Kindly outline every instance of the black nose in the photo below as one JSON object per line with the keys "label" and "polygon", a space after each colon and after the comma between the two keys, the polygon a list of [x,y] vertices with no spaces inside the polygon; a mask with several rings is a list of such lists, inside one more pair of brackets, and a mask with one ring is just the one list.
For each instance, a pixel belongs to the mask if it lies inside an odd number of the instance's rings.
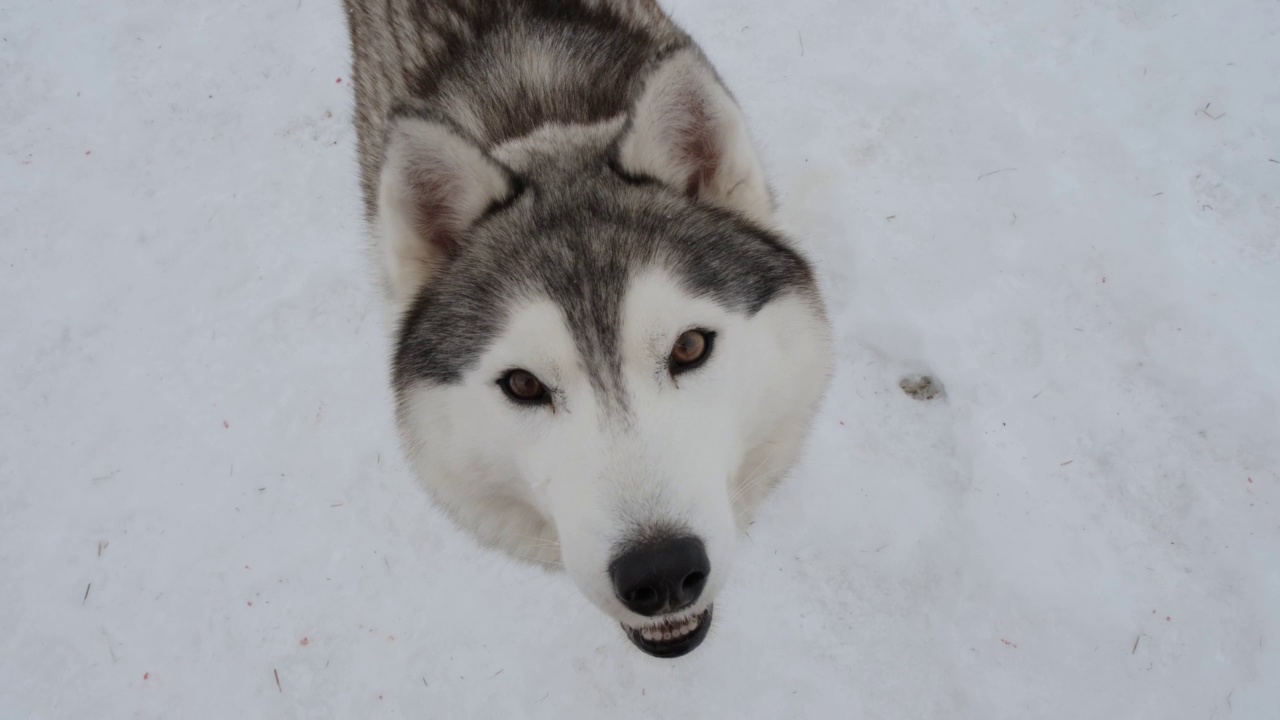
{"label": "black nose", "polygon": [[630,609],[640,615],[651,616],[679,610],[693,604],[701,594],[711,568],[703,542],[695,536],[669,537],[629,547],[614,559],[609,568],[616,596]]}

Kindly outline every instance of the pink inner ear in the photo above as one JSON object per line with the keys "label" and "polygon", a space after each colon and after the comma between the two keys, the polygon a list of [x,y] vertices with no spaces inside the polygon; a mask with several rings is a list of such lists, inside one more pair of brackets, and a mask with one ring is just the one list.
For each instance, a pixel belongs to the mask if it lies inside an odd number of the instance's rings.
{"label": "pink inner ear", "polygon": [[688,92],[676,110],[684,115],[683,122],[677,123],[678,133],[676,149],[681,159],[687,161],[693,170],[687,181],[685,192],[691,198],[697,198],[706,187],[710,186],[718,170],[720,162],[720,150],[717,146],[713,118],[707,107],[707,100],[695,92]]}
{"label": "pink inner ear", "polygon": [[447,258],[453,258],[458,250],[456,211],[452,207],[452,203],[457,201],[459,193],[455,182],[451,182],[446,169],[433,167],[423,162],[407,181],[415,201],[414,216],[414,229],[419,238],[429,243]]}

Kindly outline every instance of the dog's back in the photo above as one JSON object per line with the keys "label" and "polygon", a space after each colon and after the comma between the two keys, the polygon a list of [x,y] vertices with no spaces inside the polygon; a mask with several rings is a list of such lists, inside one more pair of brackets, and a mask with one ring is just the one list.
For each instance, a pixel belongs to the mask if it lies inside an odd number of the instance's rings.
{"label": "dog's back", "polygon": [[396,104],[420,104],[445,117],[484,148],[526,135],[547,123],[592,123],[625,113],[646,65],[665,48],[688,40],[652,0],[345,0],[353,51],[353,79],[357,96],[357,126],[364,198],[369,212],[373,213],[386,117]]}

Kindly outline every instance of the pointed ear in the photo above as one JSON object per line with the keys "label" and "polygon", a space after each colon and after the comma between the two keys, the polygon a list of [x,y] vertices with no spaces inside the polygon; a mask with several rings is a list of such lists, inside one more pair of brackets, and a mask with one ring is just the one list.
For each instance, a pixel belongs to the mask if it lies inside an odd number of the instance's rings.
{"label": "pointed ear", "polygon": [[517,187],[512,173],[485,153],[481,148],[445,124],[415,116],[404,115],[389,117],[383,167],[379,183],[379,210],[384,258],[394,300],[401,305],[408,302],[454,258],[470,229],[491,207],[511,197]]}
{"label": "pointed ear", "polygon": [[754,220],[768,224],[772,213],[772,203],[762,169],[754,151],[742,113],[705,58],[694,48],[681,49],[658,63],[646,81],[619,146],[618,162],[625,172],[652,177],[690,196],[740,213]]}

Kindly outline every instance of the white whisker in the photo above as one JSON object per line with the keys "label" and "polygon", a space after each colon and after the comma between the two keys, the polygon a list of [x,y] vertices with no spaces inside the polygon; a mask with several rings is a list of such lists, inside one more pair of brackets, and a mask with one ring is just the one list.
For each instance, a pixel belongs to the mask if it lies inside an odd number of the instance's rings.
{"label": "white whisker", "polygon": [[745,495],[746,492],[760,482],[766,475],[761,471],[767,463],[775,456],[779,448],[774,445],[774,449],[763,459],[756,466],[734,491],[729,498],[730,503],[734,504]]}

